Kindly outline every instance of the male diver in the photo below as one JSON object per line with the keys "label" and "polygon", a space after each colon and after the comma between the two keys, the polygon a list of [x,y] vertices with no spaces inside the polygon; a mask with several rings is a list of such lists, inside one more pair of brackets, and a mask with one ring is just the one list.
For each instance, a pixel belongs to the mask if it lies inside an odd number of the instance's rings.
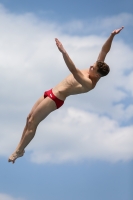
{"label": "male diver", "polygon": [[20,141],[14,153],[9,157],[8,161],[14,163],[17,158],[23,156],[26,146],[28,145],[35,135],[37,127],[41,121],[45,119],[51,112],[59,108],[63,105],[66,98],[71,95],[75,95],[77,94],[89,92],[90,90],[94,89],[99,79],[107,75],[110,71],[109,67],[104,61],[107,54],[110,50],[111,46],[114,36],[120,32],[124,27],[120,27],[122,28],[117,29],[112,32],[107,40],[102,47],[102,48],[96,62],[87,69],[83,70],[79,70],[75,65],[64,48],[61,42],[56,38],[55,41],[57,46],[63,57],[66,64],[66,65],[71,73],[70,75],[57,85],[51,89],[45,92],[44,91],[44,95],[40,97],[38,101],[36,102],[27,118],[26,126],[25,127]]}

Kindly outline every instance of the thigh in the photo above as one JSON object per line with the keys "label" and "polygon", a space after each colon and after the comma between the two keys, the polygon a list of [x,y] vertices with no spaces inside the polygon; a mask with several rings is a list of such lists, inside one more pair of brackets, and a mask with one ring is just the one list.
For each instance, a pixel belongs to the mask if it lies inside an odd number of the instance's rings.
{"label": "thigh", "polygon": [[41,104],[38,104],[38,105],[33,111],[32,115],[34,120],[37,125],[44,119],[53,111],[57,109],[56,105],[54,101],[48,97],[44,98],[46,99],[42,99],[44,100],[39,103]]}
{"label": "thigh", "polygon": [[40,103],[44,100],[44,96],[41,96],[36,102],[32,108],[31,113],[30,111],[30,115],[31,115]]}

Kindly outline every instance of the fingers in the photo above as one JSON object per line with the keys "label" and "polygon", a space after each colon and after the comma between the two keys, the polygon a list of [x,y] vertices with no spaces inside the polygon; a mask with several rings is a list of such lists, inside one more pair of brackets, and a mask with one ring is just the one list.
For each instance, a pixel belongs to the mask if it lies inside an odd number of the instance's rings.
{"label": "fingers", "polygon": [[57,39],[59,38],[55,38],[56,43],[57,43],[61,42]]}
{"label": "fingers", "polygon": [[56,44],[60,51],[61,51],[62,43],[56,38],[55,37]]}
{"label": "fingers", "polygon": [[123,25],[119,30],[121,31],[124,27]]}
{"label": "fingers", "polygon": [[119,33],[120,33],[120,32],[124,27],[123,25],[122,27],[113,31],[112,34],[115,35]]}
{"label": "fingers", "polygon": [[123,25],[120,29],[116,30],[116,33],[119,33],[124,27]]}
{"label": "fingers", "polygon": [[59,46],[60,42],[56,37],[55,39],[56,45]]}
{"label": "fingers", "polygon": [[117,30],[121,30],[125,27],[123,25],[121,28],[115,29]]}

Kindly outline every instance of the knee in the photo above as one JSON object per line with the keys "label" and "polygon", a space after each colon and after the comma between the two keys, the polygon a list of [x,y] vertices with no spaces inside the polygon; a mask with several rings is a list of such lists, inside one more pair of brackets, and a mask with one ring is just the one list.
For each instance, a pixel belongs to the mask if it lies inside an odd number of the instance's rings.
{"label": "knee", "polygon": [[27,117],[27,123],[28,121],[32,116],[32,113],[29,113]]}
{"label": "knee", "polygon": [[29,130],[33,130],[36,129],[37,126],[36,121],[33,115],[31,114],[29,114],[27,118],[27,126]]}
{"label": "knee", "polygon": [[26,121],[28,122],[30,117],[30,113],[27,117],[27,120]]}

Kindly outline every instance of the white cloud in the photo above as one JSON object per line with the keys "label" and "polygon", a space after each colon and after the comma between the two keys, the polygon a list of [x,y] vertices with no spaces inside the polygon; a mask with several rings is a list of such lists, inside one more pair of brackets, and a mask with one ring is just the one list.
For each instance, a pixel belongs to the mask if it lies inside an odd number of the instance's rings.
{"label": "white cloud", "polygon": [[112,120],[107,117],[103,116],[99,116],[94,113],[82,111],[74,108],[67,109],[63,109],[58,112],[51,115],[50,119],[40,125],[35,140],[31,143],[27,150],[32,150],[31,159],[33,162],[40,163],[50,162],[51,163],[60,163],[68,161],[76,162],[81,161],[85,159],[98,159],[105,160],[113,162],[120,161],[120,160],[125,161],[133,159],[133,147],[132,149],[133,141],[133,126],[124,127],[120,127],[116,121]]}
{"label": "white cloud", "polygon": [[96,36],[99,32],[99,34],[104,33],[104,34],[109,32],[107,31],[113,29],[123,26],[125,26],[125,28],[131,28],[133,25],[132,20],[133,22],[133,15],[130,13],[120,13],[120,14],[112,16],[111,16],[104,18],[100,18],[100,17],[92,19],[86,19],[86,21],[78,20],[74,20],[64,24],[64,25],[60,27],[60,31],[61,29],[64,33],[65,32],[73,34],[76,34],[77,32],[81,34],[86,34],[89,32],[94,33],[92,34],[96,33]]}
{"label": "white cloud", "polygon": [[122,13],[111,17],[105,18],[102,22],[102,27],[106,27],[106,28],[114,26],[114,27],[125,26],[129,26],[127,25],[133,26],[132,22],[133,18],[133,15],[128,13]]}
{"label": "white cloud", "polygon": [[0,193],[0,199],[3,200],[25,200],[21,198],[16,198],[9,195]]}
{"label": "white cloud", "polygon": [[[44,91],[52,87],[70,73],[64,63],[62,56],[55,45],[54,38],[57,37],[61,40],[78,68],[87,68],[96,60],[101,47],[107,37],[102,37],[98,34],[85,36],[81,35],[73,35],[64,33],[65,27],[59,24],[45,21],[41,21],[32,14],[15,15],[7,11],[1,5],[0,10],[0,22],[1,26],[0,37],[0,114],[1,121],[0,148],[0,155],[7,156],[12,150],[19,140],[25,118],[34,102],[42,95]],[[130,103],[133,95],[132,84],[133,86],[133,49],[121,39],[119,41],[119,35],[114,39],[111,51],[107,57],[106,61],[111,67],[111,73],[106,77],[100,80],[95,89],[88,94],[73,96],[69,97],[66,101],[63,109],[59,111],[56,118],[48,117],[45,122],[43,127],[39,128],[40,135],[44,133],[42,129],[46,130],[43,141],[37,137],[29,147],[30,150],[33,150],[32,160],[38,162],[61,162],[71,160],[80,160],[90,158],[99,158],[113,161],[122,159],[123,160],[132,159],[131,141],[132,126],[120,127],[120,124],[125,123],[132,119],[133,115],[133,108],[132,104],[125,101],[127,98]],[[101,20],[101,30],[104,34],[104,30],[110,34],[110,29],[107,22],[114,23],[114,18],[118,22],[115,24],[119,26],[123,18],[127,24],[132,20],[133,16],[125,13],[117,16]],[[85,28],[84,22],[78,22],[78,29]],[[75,121],[75,127],[70,123],[69,118]],[[77,119],[78,112],[81,117],[81,122]],[[72,22],[66,26],[73,27]],[[130,70],[131,74],[124,74]],[[94,30],[90,23],[89,28]],[[52,119],[52,127],[49,125]],[[106,127],[103,121],[107,123]],[[56,113],[51,115],[56,116]],[[60,121],[62,126],[60,128]],[[72,114],[76,112],[76,115]]]}

